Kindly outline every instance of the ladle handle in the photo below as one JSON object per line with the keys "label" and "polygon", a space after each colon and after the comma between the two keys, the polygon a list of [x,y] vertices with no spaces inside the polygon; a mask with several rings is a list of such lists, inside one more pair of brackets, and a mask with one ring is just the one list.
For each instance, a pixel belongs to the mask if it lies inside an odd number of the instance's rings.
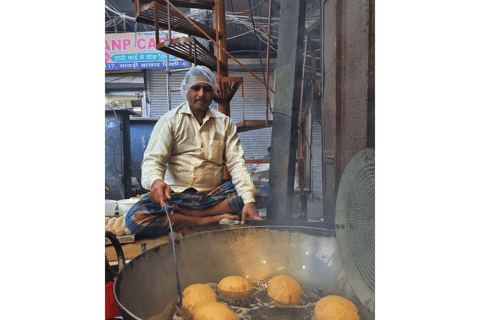
{"label": "ladle handle", "polygon": [[173,254],[175,269],[177,284],[178,301],[181,305],[182,303],[182,295],[178,271],[176,254],[175,245],[174,233],[173,231],[171,219],[170,220],[168,209],[168,205],[166,201],[165,200],[164,210],[169,222],[169,226],[171,233],[173,252]]}
{"label": "ladle handle", "polygon": [[[118,263],[118,270],[119,272],[124,268],[125,264],[125,259],[123,251],[121,246],[117,238],[113,233],[109,231],[105,231],[105,237],[109,239],[112,243],[115,249],[117,255]],[[108,262],[106,255],[105,254],[106,264],[106,269],[112,274],[116,277],[118,274],[118,272],[115,272]]]}

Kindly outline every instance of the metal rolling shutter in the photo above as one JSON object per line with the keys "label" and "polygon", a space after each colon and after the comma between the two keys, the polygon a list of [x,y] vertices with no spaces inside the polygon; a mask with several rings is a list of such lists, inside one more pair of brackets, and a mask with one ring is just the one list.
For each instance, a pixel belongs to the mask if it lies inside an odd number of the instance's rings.
{"label": "metal rolling shutter", "polygon": [[320,119],[318,118],[314,109],[314,117],[312,125],[312,197],[315,199],[323,199],[322,173],[323,172],[322,161],[323,154],[322,151],[322,129],[320,123],[315,119]]}
{"label": "metal rolling shutter", "polygon": [[[148,77],[150,105],[150,117],[159,117],[167,112],[168,112],[166,77],[165,69],[148,69],[147,73]],[[184,78],[187,70],[175,72],[170,76],[171,90],[176,90],[180,88],[181,83]],[[171,108],[173,109],[185,101],[180,92],[181,91],[171,92]]]}
{"label": "metal rolling shutter", "polygon": [[[265,87],[247,71],[235,71],[229,72],[229,76],[234,77],[243,77],[244,85],[244,90],[245,120],[265,120],[265,105],[266,101],[265,94]],[[268,154],[267,149],[271,144],[271,128],[255,130],[239,133],[240,138],[244,149],[245,159],[249,159],[253,157],[262,158]],[[230,103],[230,112],[233,123],[237,123],[243,120],[242,107],[242,93],[240,87]],[[263,80],[263,74],[261,70],[252,70],[259,78]],[[270,85],[272,85],[273,72],[269,78]],[[269,111],[269,119],[272,120],[272,115]],[[270,100],[272,108],[273,106],[273,100]]]}

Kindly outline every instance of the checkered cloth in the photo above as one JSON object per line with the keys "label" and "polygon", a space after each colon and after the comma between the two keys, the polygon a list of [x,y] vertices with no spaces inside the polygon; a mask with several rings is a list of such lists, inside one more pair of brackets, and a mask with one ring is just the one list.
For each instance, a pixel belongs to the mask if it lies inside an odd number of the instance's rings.
{"label": "checkered cloth", "polygon": [[[205,210],[227,199],[229,204],[236,214],[241,214],[244,204],[242,198],[238,195],[234,185],[230,180],[224,181],[216,188],[208,192],[198,192],[192,188],[186,190],[181,193],[172,193],[171,198],[168,202],[168,208],[169,214],[176,205],[193,210]],[[153,237],[157,237],[169,234],[169,224],[166,216],[164,207],[159,204],[152,203],[149,198],[149,194],[146,194],[130,209],[125,218],[126,227],[134,234],[145,235]],[[257,209],[265,208],[270,203],[272,196],[271,188],[266,184],[255,184],[257,191],[255,198]],[[170,214],[170,218],[174,224],[175,218],[173,214]]]}

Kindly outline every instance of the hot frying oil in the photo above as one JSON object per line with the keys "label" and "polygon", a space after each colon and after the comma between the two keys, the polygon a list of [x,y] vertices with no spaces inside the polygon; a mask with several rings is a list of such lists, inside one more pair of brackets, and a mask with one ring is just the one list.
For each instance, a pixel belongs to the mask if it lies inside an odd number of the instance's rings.
{"label": "hot frying oil", "polygon": [[[252,294],[247,298],[243,300],[232,300],[224,299],[217,287],[217,284],[211,283],[207,283],[216,293],[220,302],[225,303],[228,307],[234,311],[239,319],[246,320],[311,320],[316,303],[321,297],[320,295],[304,290],[301,301],[294,305],[281,305],[272,300],[268,295],[266,286],[263,286],[255,284]],[[184,320],[178,312],[174,315],[173,320]]]}

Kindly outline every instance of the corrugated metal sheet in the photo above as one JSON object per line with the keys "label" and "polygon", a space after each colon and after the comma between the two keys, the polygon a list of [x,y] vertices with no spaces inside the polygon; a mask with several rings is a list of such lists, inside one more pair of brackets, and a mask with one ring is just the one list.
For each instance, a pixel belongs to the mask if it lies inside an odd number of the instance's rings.
{"label": "corrugated metal sheet", "polygon": [[137,88],[141,88],[145,87],[144,78],[143,73],[135,73],[134,75],[116,74],[105,74],[105,86],[108,90],[109,87],[118,88],[128,88],[132,87]]}
{"label": "corrugated metal sheet", "polygon": [[[229,76],[234,77],[243,77],[244,85],[244,94],[245,120],[264,120],[265,116],[266,90],[264,86],[247,71],[236,71],[234,72],[229,72]],[[271,128],[266,128],[262,129],[238,133],[244,149],[245,159],[256,158],[263,158],[268,154],[267,149],[271,143]],[[242,101],[241,86],[230,103],[231,118],[235,124],[243,120]],[[261,79],[263,80],[263,74],[261,70],[251,70]],[[270,86],[272,86],[273,73],[271,72],[269,77]],[[269,110],[269,119],[272,120],[272,115]],[[270,103],[273,108],[273,99]]]}
{"label": "corrugated metal sheet", "polygon": [[[166,74],[165,69],[149,69],[148,72],[149,95],[150,103],[150,117],[159,117],[168,111],[166,83]],[[171,90],[175,90],[179,89],[182,81],[187,71],[183,71],[175,72],[170,76]],[[171,108],[173,109],[185,101],[180,92],[181,91],[171,92]]]}
{"label": "corrugated metal sheet", "polygon": [[[323,195],[322,178],[323,171],[322,160],[323,156],[322,151],[322,129],[320,123],[316,120],[319,117],[315,116],[312,123],[312,197],[315,199],[323,199]],[[316,114],[314,109],[314,116]]]}

